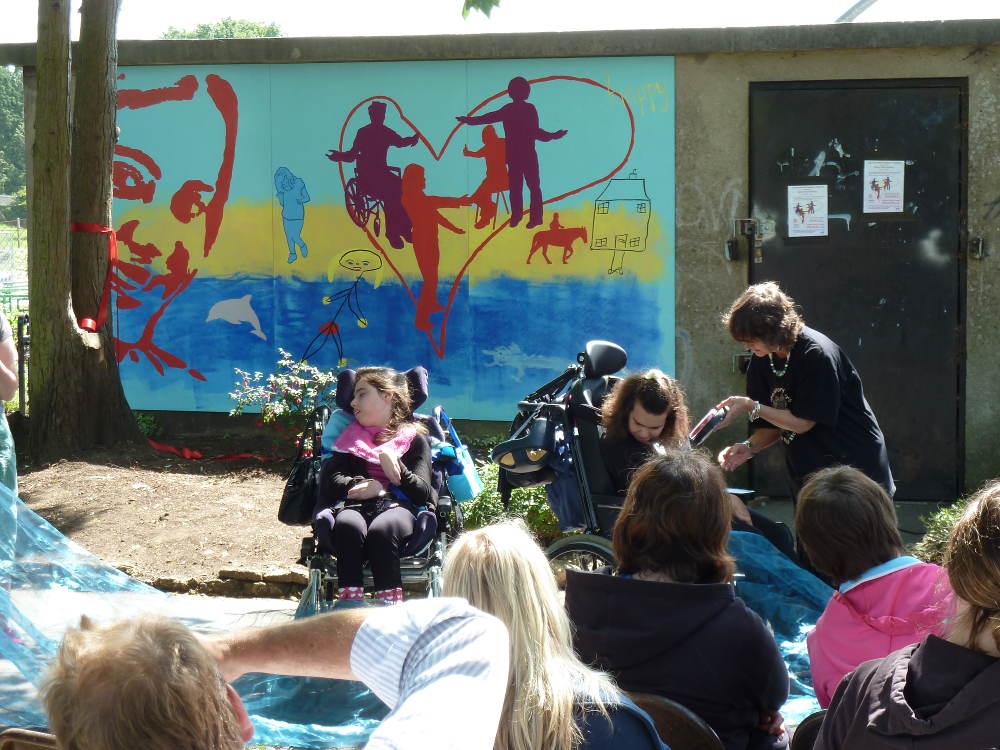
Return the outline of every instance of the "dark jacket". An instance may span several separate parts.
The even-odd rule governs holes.
[[[884,659],[865,662],[843,679],[834,695],[814,750],[983,750],[1000,747],[1000,660],[951,643],[929,634],[921,643],[908,646],[893,653]]]
[[[608,718],[601,715],[592,701],[581,699],[577,701],[577,723],[582,725],[583,739],[578,750],[671,750],[660,739],[652,719],[627,696],[623,696],[618,706],[605,704],[608,709]]]
[[[437,507],[437,496],[431,485],[431,448],[427,437],[418,433],[411,442],[409,448],[400,459],[401,479],[399,487],[405,497],[415,508],[422,506],[432,510]],[[352,454],[337,451],[325,462],[323,474],[324,483],[314,514],[326,508],[332,508],[345,499],[348,489],[360,478],[370,478],[367,461]]]
[[[615,491],[622,496],[626,494],[630,481],[632,473],[652,455],[652,444],[639,442],[629,433],[624,440],[610,440],[605,436],[600,439],[600,449],[602,457],[611,475]]]
[[[637,580],[610,575],[610,567],[591,573],[567,570],[566,605],[576,630],[575,647],[582,660],[612,673],[622,690],[659,694],[684,705],[710,724],[728,750],[784,747],[788,734],[780,740],[755,729],[764,710],[780,710],[789,692],[787,671],[775,640],[758,616],[746,608],[729,584],[678,584]]]

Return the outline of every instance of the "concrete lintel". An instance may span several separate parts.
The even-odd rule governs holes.
[[[994,45],[1000,41],[1000,19],[946,21],[832,24],[804,26],[679,29],[389,37],[325,37],[194,40],[119,40],[119,65],[281,63],[581,57],[702,54],[736,52]],[[19,44],[0,44],[0,63],[27,67],[35,65],[35,43]]]

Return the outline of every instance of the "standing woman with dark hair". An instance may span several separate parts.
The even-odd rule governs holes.
[[[733,471],[756,454],[780,440],[784,445],[788,481],[794,505],[805,478],[814,471],[833,465],[852,465],[882,486],[891,497],[895,493],[882,432],[864,396],[861,379],[845,353],[829,338],[805,325],[793,301],[773,281],[749,287],[722,318],[732,338],[754,353],[747,374],[747,397],[732,396],[718,405],[731,407],[724,426],[742,413],[748,413],[753,433],[749,439],[726,448],[718,457],[724,470]]]
[[[437,504],[437,496],[431,485],[431,449],[422,425],[413,421],[411,396],[405,376],[387,367],[363,367],[356,371],[351,404],[355,417],[333,445],[333,454],[324,464],[320,478],[324,490],[314,512],[314,526],[321,551],[336,553],[339,594],[341,600],[362,600],[364,595],[363,571],[365,560],[370,562],[377,598],[386,603],[402,602],[399,548],[414,533],[416,513],[422,509],[434,509]]]

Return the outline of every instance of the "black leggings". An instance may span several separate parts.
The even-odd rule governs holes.
[[[801,561],[795,550],[789,530],[784,526],[753,509],[748,508],[752,521],[752,526],[734,517],[732,519],[732,529],[738,531],[756,533],[764,537],[781,552],[797,565],[801,565]]]
[[[344,509],[337,515],[332,534],[337,556],[338,587],[363,587],[363,569],[366,558],[370,563],[376,591],[402,587],[399,558],[400,545],[414,532],[414,518],[411,512],[403,507],[394,507],[380,514],[367,524],[364,515],[354,510]]]

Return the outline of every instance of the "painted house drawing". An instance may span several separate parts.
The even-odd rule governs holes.
[[[643,252],[646,248],[651,204],[645,190],[645,180],[637,177],[637,173],[634,169],[628,178],[610,180],[595,202],[591,249],[613,252],[608,274],[623,274],[623,261],[626,252]]]

